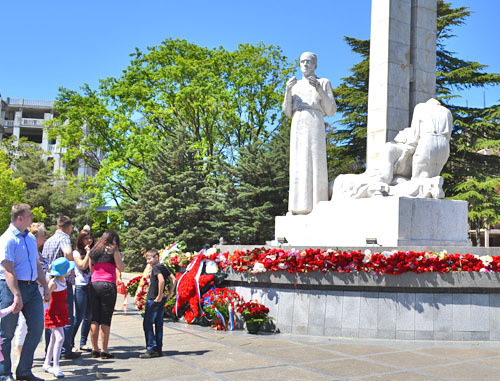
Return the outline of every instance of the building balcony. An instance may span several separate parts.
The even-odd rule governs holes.
[[[45,121],[44,119],[28,118],[21,118],[21,123],[20,127],[36,127],[43,128],[43,124]],[[7,128],[11,128],[15,126],[15,121],[13,120],[5,120],[3,124],[3,127]]]
[[[22,118],[21,121],[21,126],[24,127],[43,127],[44,119],[25,118]]]
[[[36,100],[20,98],[7,98],[7,101],[8,105],[22,106],[33,107],[41,107],[45,108],[49,107],[52,108],[54,103],[53,101],[43,100]]]

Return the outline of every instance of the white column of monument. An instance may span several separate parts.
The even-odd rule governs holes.
[[[411,53],[410,58],[413,69],[413,74],[410,81],[410,123],[413,110],[416,104],[424,102],[431,98],[435,97],[436,83],[436,40],[437,18],[437,4],[436,0],[412,0],[411,35]]]
[[[436,0],[372,0],[370,58],[370,69],[368,103],[367,150],[367,169],[371,168],[386,142],[393,139],[399,131],[409,126],[414,105],[432,98],[435,92],[436,10]]]

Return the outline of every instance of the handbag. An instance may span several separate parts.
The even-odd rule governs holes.
[[[124,283],[120,280],[118,280],[117,283],[117,293],[122,295],[126,295],[127,293],[127,289]]]

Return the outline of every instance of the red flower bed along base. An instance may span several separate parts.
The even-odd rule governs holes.
[[[333,271],[342,273],[359,272],[366,272],[384,274],[399,274],[407,272],[421,273],[430,272],[446,273],[455,271],[476,272],[500,272],[500,256],[481,256],[470,254],[450,254],[445,251],[441,252],[427,252],[399,251],[376,253],[369,251],[338,251],[331,249],[286,250],[275,248],[270,249],[258,248],[251,250],[241,251],[237,250],[232,253],[214,253],[206,255],[207,259],[214,261],[224,271],[230,268],[237,272],[251,272],[255,274],[270,271],[285,271],[290,273],[323,272]]]

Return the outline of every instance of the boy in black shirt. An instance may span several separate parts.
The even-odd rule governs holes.
[[[152,358],[162,356],[163,322],[164,308],[166,301],[170,299],[174,292],[176,284],[176,277],[170,272],[166,266],[159,262],[159,255],[157,251],[149,250],[146,254],[147,263],[152,266],[149,289],[147,295],[143,325],[146,342],[146,352],[138,356],[141,358]],[[171,287],[166,299],[164,296],[164,292],[167,279],[171,281]]]

